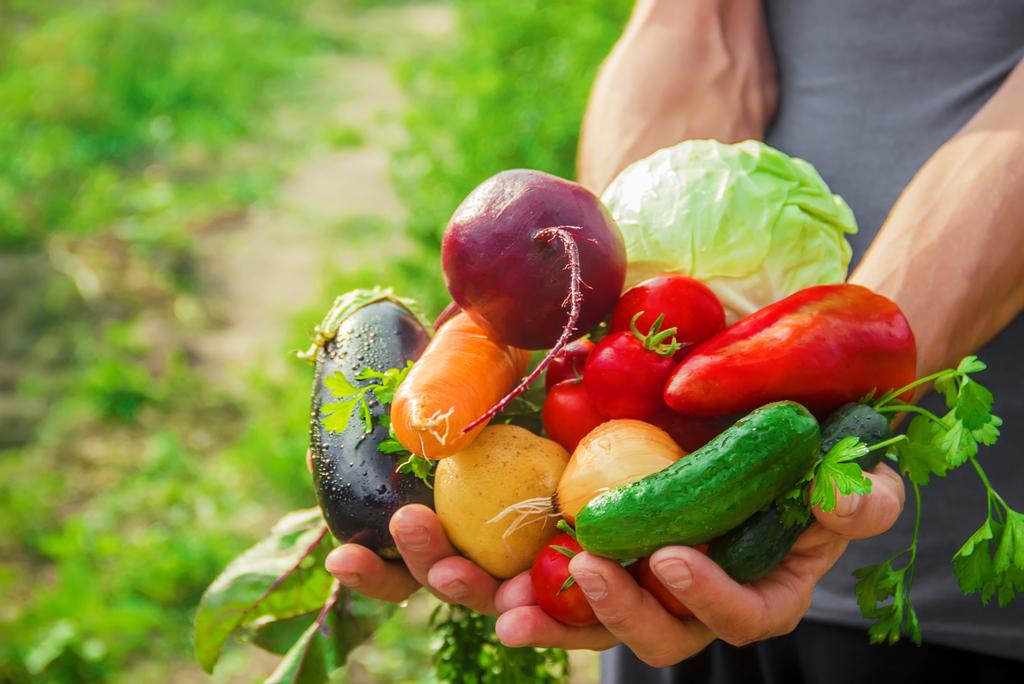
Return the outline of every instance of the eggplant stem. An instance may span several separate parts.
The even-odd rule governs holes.
[[[556,226],[538,230],[534,235],[535,240],[549,242],[559,240],[566,252],[568,259],[566,270],[570,270],[570,286],[568,295],[562,303],[563,308],[568,305],[568,319],[559,338],[533,371],[521,380],[519,384],[487,411],[464,428],[462,432],[467,433],[494,417],[519,395],[543,372],[558,353],[568,344],[576,330],[580,314],[582,298],[582,288],[585,284],[582,279],[579,251],[576,240],[571,231],[583,230],[581,226]]]

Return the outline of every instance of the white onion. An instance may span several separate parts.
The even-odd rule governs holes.
[[[555,497],[555,505],[567,521],[574,524],[575,516],[593,498],[604,491],[634,482],[665,468],[686,455],[685,451],[675,443],[666,432],[651,424],[632,419],[618,419],[603,423],[586,435],[579,443],[559,482]]]

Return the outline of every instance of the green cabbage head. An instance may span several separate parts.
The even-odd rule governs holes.
[[[852,252],[845,235],[857,231],[854,215],[843,199],[832,193],[817,171],[806,161],[791,157],[756,140],[727,145],[713,140],[691,140],[658,151],[626,168],[609,186],[602,198],[621,228],[628,253],[627,287],[647,278],[668,273],[685,274],[705,282],[720,299],[731,322],[802,289],[819,284],[844,282]]]

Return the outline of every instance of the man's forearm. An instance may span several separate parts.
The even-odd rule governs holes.
[[[1002,329],[1024,308],[1024,99],[1024,62],[1020,63],[989,103],[954,137],[938,149],[907,186],[851,280],[891,297],[905,311],[917,338],[919,352],[918,367],[920,375],[954,364],[959,358],[978,349]]]
[[[598,193],[627,165],[661,148],[692,138],[713,138],[729,142],[762,137],[775,111],[777,92],[775,65],[760,0],[703,0],[696,2],[673,0],[638,0],[626,30],[601,68],[593,86],[582,127],[577,173],[581,182]]]

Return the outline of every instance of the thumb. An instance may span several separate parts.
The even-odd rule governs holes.
[[[812,509],[816,519],[825,528],[843,537],[850,539],[862,539],[882,534],[892,526],[902,512],[905,500],[905,490],[902,478],[889,465],[879,464],[874,471],[864,474],[873,483],[870,493],[862,495],[855,494],[838,496],[835,510],[828,512],[822,511],[819,506]]]

